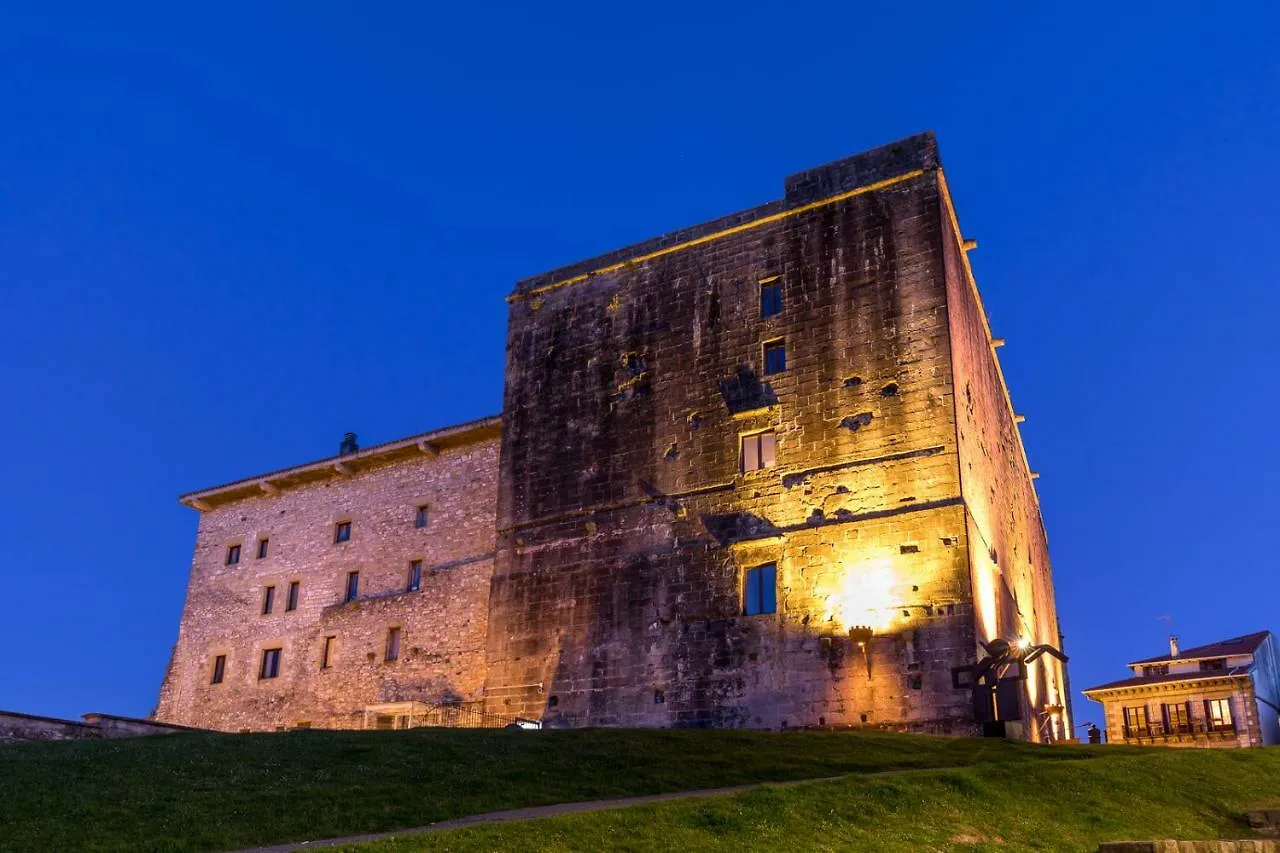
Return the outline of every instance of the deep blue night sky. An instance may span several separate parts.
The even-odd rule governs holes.
[[[1043,501],[1074,688],[1123,676],[1124,662],[1163,651],[1169,614],[1184,646],[1280,625],[1274,606],[1277,460],[1280,183],[1280,8],[1273,4],[1132,4],[885,4],[648,3],[638,7],[454,4],[267,5],[8,2],[0,13],[0,416],[3,615],[0,619],[0,708],[71,717],[93,709],[141,716],[151,712],[178,624],[198,515],[176,503],[178,493],[332,454],[346,429],[372,444],[500,410],[507,294],[518,278],[781,196],[783,176],[925,129],[935,129],[964,231],[981,242],[972,257],[1017,409]],[[1097,719],[1096,706],[1076,696],[1076,721]]]

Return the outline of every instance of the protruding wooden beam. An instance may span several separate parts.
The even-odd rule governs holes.
[[[992,348],[998,348],[1002,347],[1006,344],[1006,340],[1003,338],[992,338],[991,343]]]
[[[963,241],[962,246],[965,252],[974,250],[978,247],[978,243],[976,239],[970,238],[965,238]]]
[[[1024,414],[1014,414],[1014,421],[1016,424],[1020,424],[1024,422],[1026,418]]]
[[[280,490],[278,486],[273,483],[270,480],[264,479],[259,482],[260,489],[266,494],[271,495],[278,494]]]
[[[1037,480],[1040,476],[1039,472],[1031,471],[1030,476],[1032,480]]]
[[[439,450],[434,444],[425,440],[418,440],[417,445],[418,449],[424,454],[431,458],[438,456]]]

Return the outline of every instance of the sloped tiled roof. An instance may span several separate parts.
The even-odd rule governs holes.
[[[1191,682],[1203,680],[1224,678],[1247,675],[1249,670],[1244,667],[1236,667],[1229,670],[1223,670],[1203,672],[1179,673],[1150,676],[1136,676],[1085,689],[1081,692],[1087,695],[1096,692],[1131,687],[1183,682]]]
[[[1265,640],[1270,633],[1268,630],[1181,650],[1176,657],[1168,654],[1132,662],[1130,666],[1146,664],[1220,657],[1253,653]]]

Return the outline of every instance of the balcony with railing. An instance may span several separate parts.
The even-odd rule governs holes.
[[[1165,724],[1159,721],[1154,721],[1144,725],[1123,725],[1122,729],[1123,737],[1126,742],[1141,743],[1151,743],[1160,741],[1206,739],[1230,739],[1237,736],[1237,728],[1234,721],[1216,722],[1205,720],[1191,720],[1187,722]]]

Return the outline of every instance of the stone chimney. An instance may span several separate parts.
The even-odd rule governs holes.
[[[1169,640],[1170,654],[1172,658],[1179,658],[1179,652],[1178,639],[1176,635],[1170,635]]]
[[[340,446],[338,456],[346,456],[356,453],[359,449],[356,434],[352,432],[346,432]]]

